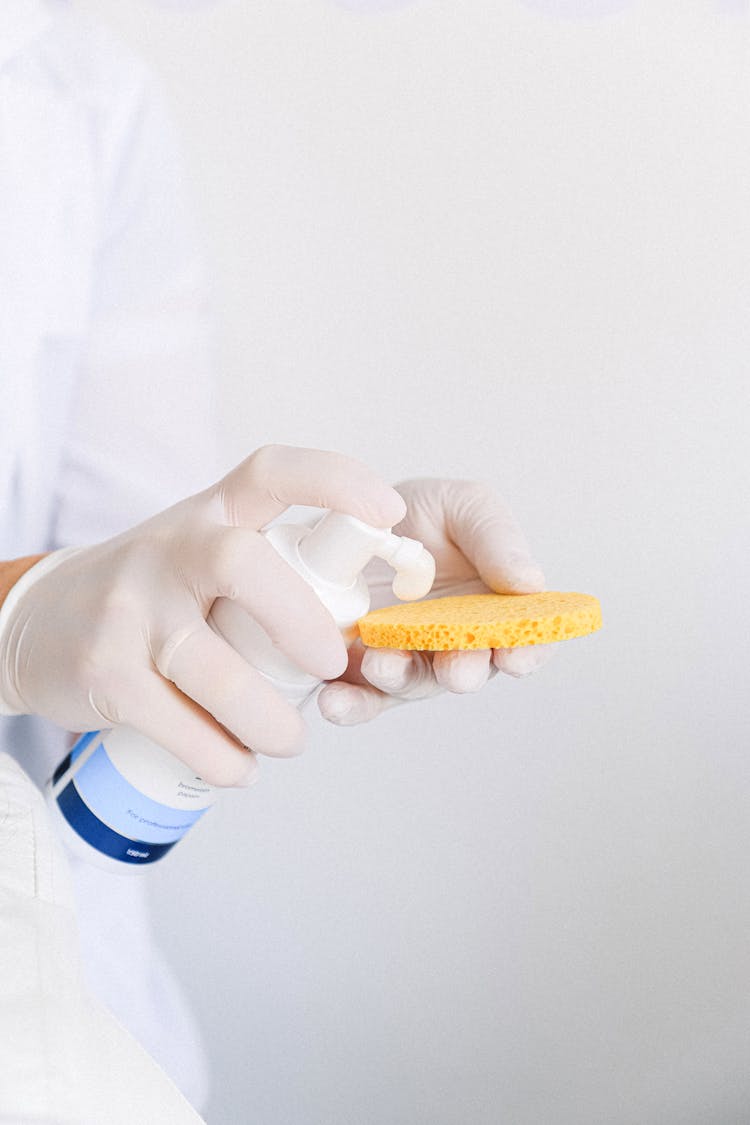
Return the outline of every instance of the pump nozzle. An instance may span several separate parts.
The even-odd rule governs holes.
[[[406,537],[401,537],[386,531],[383,546],[375,552],[376,556],[382,559],[392,566],[396,572],[392,587],[394,594],[400,599],[405,601],[416,600],[426,595],[432,586],[435,576],[435,560],[419,541]]]
[[[306,567],[314,574],[328,582],[345,587],[352,585],[372,557],[378,557],[389,563],[396,571],[393,587],[394,595],[403,600],[414,600],[428,594],[434,580],[435,566],[433,558],[420,542],[395,535],[388,529],[375,528],[351,516],[330,510],[320,520],[299,542],[299,554]]]

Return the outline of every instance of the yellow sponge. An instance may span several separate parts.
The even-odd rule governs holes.
[[[602,627],[600,604],[596,598],[587,594],[551,592],[521,595],[486,594],[445,597],[395,605],[370,612],[357,623],[364,645],[377,648],[385,647],[407,650],[438,651],[517,647],[555,642],[589,634]]]

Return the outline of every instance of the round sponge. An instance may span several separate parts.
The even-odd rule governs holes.
[[[445,597],[395,605],[373,611],[358,621],[359,633],[364,644],[371,647],[409,650],[438,651],[517,647],[549,643],[590,634],[602,627],[600,604],[596,598],[584,593],[549,592],[521,595],[486,594]]]

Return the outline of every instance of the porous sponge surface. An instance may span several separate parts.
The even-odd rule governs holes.
[[[555,642],[589,634],[602,627],[601,606],[595,597],[583,593],[549,591],[535,594],[518,595],[486,594],[445,597],[395,605],[373,611],[358,621],[361,639],[366,646],[428,651],[467,650],[493,648],[510,648]]]

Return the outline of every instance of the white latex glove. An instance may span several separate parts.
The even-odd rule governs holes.
[[[545,589],[544,574],[532,558],[526,540],[510,510],[486,485],[471,481],[423,479],[403,482],[395,486],[407,502],[407,516],[393,531],[420,540],[436,559],[436,579],[429,597],[476,593],[533,593]],[[340,679],[323,687],[317,699],[323,717],[340,725],[352,725],[369,720],[396,703],[425,699],[441,691],[463,693],[479,691],[497,671],[516,677],[526,676],[547,661],[555,645],[542,645],[508,649],[422,653],[383,649],[367,649],[358,641],[350,648],[348,669]],[[376,560],[366,572],[372,595],[372,609],[394,603],[387,568]]]
[[[375,526],[389,526],[401,519],[406,506],[398,494],[363,465],[339,454],[269,445],[257,451],[220,482],[125,533],[94,547],[57,551],[37,564],[13,586],[0,612],[0,713],[37,713],[70,730],[84,731],[128,723],[170,751],[213,785],[247,784],[258,767],[247,747],[264,754],[289,755],[299,750],[304,727],[298,711],[208,626],[206,619],[216,597],[233,598],[259,622],[275,643],[300,668],[325,680],[340,675],[347,666],[346,647],[332,618],[307,583],[283,561],[258,530],[293,503],[345,511]]]

